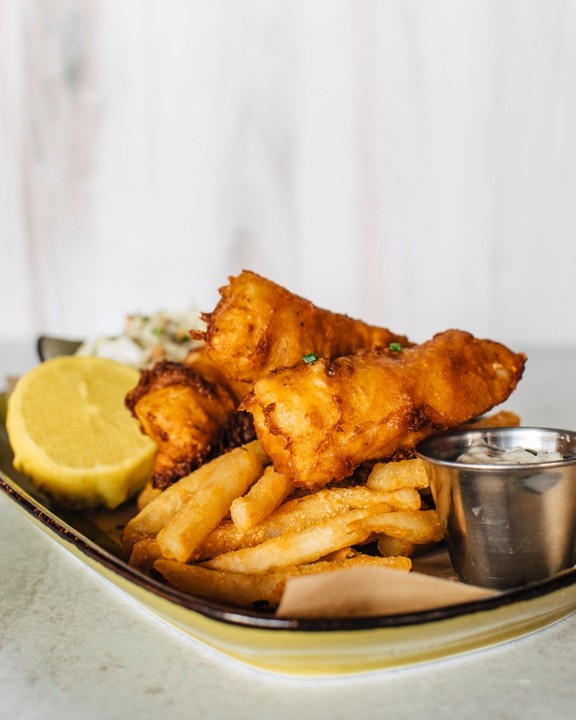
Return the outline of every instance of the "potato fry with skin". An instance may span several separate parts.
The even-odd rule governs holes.
[[[154,567],[170,585],[186,593],[205,597],[214,601],[249,607],[258,602],[265,602],[272,607],[278,606],[287,581],[291,577],[330,572],[360,565],[378,566],[407,571],[411,570],[411,561],[404,557],[376,557],[357,553],[353,556],[345,559],[330,561],[321,561],[313,563],[283,568],[275,572],[260,574],[246,574],[210,569],[200,565],[188,565],[172,560],[160,559],[156,561]]]
[[[262,476],[252,485],[247,494],[234,500],[230,508],[230,512],[233,523],[239,531],[244,532],[250,530],[259,524],[275,510],[295,488],[287,477],[275,471],[271,465],[265,469]]]
[[[243,533],[232,523],[224,523],[215,528],[205,539],[193,556],[193,560],[207,559],[223,553],[257,545],[270,538],[304,529],[319,522],[354,509],[386,504],[389,510],[400,509],[419,509],[421,502],[420,496],[417,490],[406,488],[394,493],[383,493],[360,486],[356,487],[341,487],[324,489],[312,494],[289,500],[282,505],[260,524],[251,530]]]
[[[414,511],[407,510],[390,513],[374,513],[364,518],[360,518],[358,522],[365,530],[369,530],[375,535],[386,535],[403,540],[407,540],[416,545],[422,545],[442,540],[443,534],[436,510]]]
[[[244,459],[253,466],[252,456],[256,457],[258,462],[257,467],[262,468],[262,461],[265,457],[258,442],[256,441],[224,454],[205,464],[186,477],[182,478],[166,489],[149,502],[127,523],[123,536],[123,546],[127,553],[131,553],[132,549],[136,542],[147,537],[155,537],[172,519],[185,502],[188,496],[198,488],[210,482],[210,478],[219,473],[224,475],[232,470],[235,459],[243,456],[239,453],[251,453]]]
[[[415,458],[393,462],[377,463],[373,468],[366,482],[366,486],[375,490],[391,492],[406,488],[424,489],[429,486],[428,479],[422,462],[419,458]]]
[[[314,562],[329,553],[350,546],[366,542],[373,533],[372,528],[365,521],[369,516],[374,514],[379,517],[389,512],[389,505],[352,510],[315,524],[305,529],[271,538],[253,547],[247,547],[220,555],[204,563],[204,567],[242,573],[259,574],[273,571],[283,567]]]
[[[158,533],[156,537],[163,557],[187,562],[210,531],[214,529],[228,513],[233,500],[242,495],[260,475],[262,471],[262,464],[256,454],[241,447],[220,456],[227,461],[220,464],[190,491],[182,505],[166,525]]]

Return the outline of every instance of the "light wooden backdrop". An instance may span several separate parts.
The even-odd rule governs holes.
[[[447,327],[461,327],[514,345],[576,343],[576,3],[566,0],[380,0],[0,0],[0,338],[22,338],[42,331],[78,337],[119,330],[125,312],[195,307],[210,311],[227,276],[249,267],[328,308],[388,326],[419,341]]]

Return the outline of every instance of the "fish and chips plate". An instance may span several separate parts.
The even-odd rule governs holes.
[[[576,609],[576,571],[573,566],[544,579],[504,589],[469,585],[456,576],[445,544],[446,522],[439,514],[424,463],[414,450],[423,440],[449,430],[520,425],[515,413],[501,408],[521,378],[526,357],[492,341],[479,340],[464,331],[448,330],[419,345],[405,336],[320,309],[246,270],[220,291],[222,299],[213,312],[203,314],[190,332],[193,342],[182,357],[159,357],[138,368],[139,380],[125,397],[125,410],[155,444],[154,465],[138,492],[116,506],[71,502],[26,472],[12,439],[8,392],[0,396],[0,488],[26,515],[89,568],[169,624],[228,657],[268,672],[305,676],[337,675],[404,667],[497,645],[552,624]],[[76,354],[78,344],[70,343],[64,352]]]

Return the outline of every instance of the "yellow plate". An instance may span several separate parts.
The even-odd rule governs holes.
[[[127,507],[113,513],[70,513],[55,507],[23,476],[12,468],[12,454],[5,431],[5,397],[0,394],[0,488],[34,522],[91,568],[162,619],[199,641],[234,659],[266,671],[290,675],[339,675],[395,668],[422,663],[499,644],[540,629],[572,613],[576,608],[576,568],[548,580],[474,602],[427,611],[378,617],[305,619],[277,618],[269,614],[234,609],[181,593],[132,568],[124,561],[113,531],[135,511]]]

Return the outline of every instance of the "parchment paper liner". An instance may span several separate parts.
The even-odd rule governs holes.
[[[280,617],[332,617],[377,616],[428,610],[480,599],[493,595],[495,591],[469,585],[453,580],[436,577],[415,571],[409,572],[380,567],[362,566],[318,575],[293,577],[289,580],[276,614]]]

